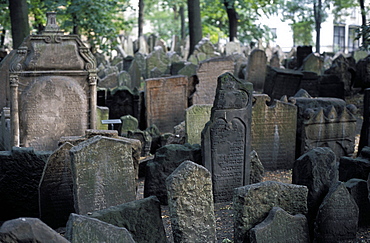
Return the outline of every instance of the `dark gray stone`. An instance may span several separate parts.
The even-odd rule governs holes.
[[[232,200],[233,192],[234,188],[249,184],[250,178],[251,127],[252,113],[252,83],[241,82],[228,72],[219,76],[215,100],[212,108],[210,121],[206,124],[202,134],[202,163],[212,173],[213,193],[215,202],[223,202]]]
[[[250,230],[266,218],[273,207],[280,207],[290,214],[307,214],[307,196],[308,190],[306,186],[302,186],[271,181],[268,181],[259,183],[237,188],[234,191],[233,205],[234,209],[234,242],[250,242]]]
[[[66,232],[65,237],[72,243],[92,242],[119,243],[135,243],[130,233],[126,228],[122,227],[118,227],[114,225],[101,221],[97,219],[85,216],[72,213],[69,218],[66,228]]]
[[[358,157],[354,158],[348,157],[341,157],[339,163],[339,180],[343,182],[345,182],[353,178],[361,179],[366,180],[370,172],[370,147],[364,147],[358,156]]]
[[[345,95],[344,84],[340,77],[334,74],[325,74],[319,77],[319,97],[330,97],[334,98],[345,99]]]
[[[1,151],[0,154],[0,204],[0,221],[3,221],[20,217],[39,217],[38,190],[38,186],[47,160],[51,153],[52,152],[40,151],[36,151],[32,148],[13,147],[11,151]]]
[[[358,227],[358,218],[359,210],[356,203],[342,182],[336,182],[330,189],[319,208],[315,223],[315,242],[332,243],[348,240],[352,240],[356,239],[356,234]]]
[[[251,167],[250,180],[250,184],[253,184],[261,182],[263,178],[264,174],[264,167],[258,156],[257,152],[254,149],[250,154]]]
[[[141,143],[141,157],[146,157],[150,155],[150,150],[152,141],[152,137],[150,135],[147,131],[142,131],[137,129],[137,130],[127,132],[127,137],[133,139],[139,140]]]
[[[196,145],[184,144],[186,145],[172,144],[161,147],[162,148],[158,149],[153,160],[148,162],[147,164],[144,187],[144,197],[147,197],[153,195],[157,196],[162,205],[167,205],[167,192],[165,182],[166,178],[184,161],[189,160],[199,164],[201,164],[201,152],[200,145],[194,144]]]
[[[250,243],[263,243],[278,242],[305,243],[309,243],[310,241],[308,226],[306,217],[303,214],[291,215],[281,208],[279,207],[274,207],[269,213],[265,220],[250,230]]]
[[[267,59],[266,53],[262,50],[258,49],[254,49],[250,54],[248,57],[247,65],[246,68],[245,79],[247,82],[251,82],[255,91],[261,92],[264,90],[264,86],[266,77]]]
[[[214,212],[214,208],[212,190],[212,181],[210,172],[206,168],[191,161],[184,161],[166,180],[166,184],[168,195],[168,201],[174,242],[216,242],[216,222]]]
[[[113,225],[120,227],[124,227],[131,233],[134,240],[138,243],[148,243],[167,242],[164,228],[161,217],[161,211],[160,204],[156,197],[151,197],[134,201],[116,206],[113,206],[106,209],[94,212],[89,216]]]
[[[121,87],[112,90],[107,97],[106,105],[109,109],[109,119],[120,119],[121,116],[130,115],[140,120],[140,97],[138,93],[133,91],[126,87]],[[118,125],[117,128],[118,130]]]
[[[350,69],[351,69],[351,67],[349,62],[341,53],[339,56],[334,59],[330,68],[325,71],[325,74],[329,74],[338,76],[341,81],[344,85],[344,89],[345,95],[349,95],[351,94],[352,86],[352,79],[354,79],[355,78],[351,76],[356,74],[354,72],[353,70],[353,74],[352,73]]]
[[[74,206],[73,189],[73,184],[71,168],[71,160],[69,150],[74,146],[70,143],[66,142],[50,155],[44,168],[39,186],[39,199],[40,219],[51,227],[56,228],[65,226],[70,214],[75,212]]]
[[[363,99],[363,119],[361,131],[359,144],[358,147],[358,154],[360,153],[365,146],[370,146],[370,89],[365,89]]]
[[[68,243],[69,241],[48,226],[39,219],[37,218],[19,218],[7,221],[1,226],[0,231],[0,242],[9,243],[24,243],[37,242],[60,243]]]
[[[345,185],[348,190],[355,201],[359,209],[359,218],[358,225],[361,226],[366,226],[370,225],[370,202],[368,197],[369,193],[367,186],[367,180],[357,179],[353,178],[355,179],[350,179],[349,181],[345,182]]]
[[[296,68],[300,68],[303,63],[304,59],[309,55],[312,53],[312,46],[298,46],[297,49],[297,54],[296,52],[297,60],[297,64]]]

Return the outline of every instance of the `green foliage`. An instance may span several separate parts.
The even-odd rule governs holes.
[[[360,49],[367,51],[370,51],[370,23],[369,21],[368,25],[362,25],[357,31],[357,35],[355,39],[356,40],[362,40],[362,43]]]

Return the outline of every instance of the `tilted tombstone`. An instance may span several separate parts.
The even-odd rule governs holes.
[[[235,53],[241,53],[241,45],[239,41],[230,41],[232,42],[227,42],[225,46],[225,55],[227,56],[231,55]]]
[[[250,54],[248,58],[246,70],[245,79],[247,82],[251,82],[255,91],[262,92],[264,89],[264,87],[266,76],[267,58],[265,53],[263,50],[255,49]]]
[[[302,214],[291,215],[283,209],[279,207],[274,207],[269,213],[265,220],[250,230],[250,242],[284,242],[309,243],[310,240],[307,221],[306,217]]]
[[[340,242],[346,240],[352,240],[356,239],[356,234],[358,226],[358,218],[359,210],[357,204],[349,193],[343,182],[336,182],[330,189],[319,208],[316,219],[315,226],[315,242]]]
[[[366,180],[368,175],[370,172],[370,147],[366,146],[358,153],[356,158],[348,157],[344,156],[340,157],[339,164],[339,180],[345,182],[353,178],[361,179]]]
[[[350,71],[350,64],[346,58],[341,54],[336,58],[334,59],[332,64],[330,68],[325,71],[325,74],[330,74],[338,76],[341,81],[344,85],[344,87],[345,95],[349,95],[351,94],[352,86],[352,75],[353,75]]]
[[[302,70],[305,71],[315,72],[318,75],[322,75],[324,71],[324,62],[322,58],[317,54],[315,53],[310,53],[303,61]]]
[[[297,109],[295,105],[290,103],[278,100],[274,100],[274,104],[268,105],[267,104],[271,99],[265,94],[254,94],[253,97],[254,100],[252,110],[252,127],[251,131],[252,137],[252,147],[258,154],[263,165],[266,170],[287,169],[291,169],[295,160],[295,143],[296,133]]]
[[[161,132],[172,132],[174,126],[185,120],[185,110],[188,106],[188,80],[186,76],[175,76],[159,78],[147,79],[145,87],[145,99],[147,115],[147,127],[154,124],[158,127]]]
[[[193,96],[192,100],[192,104],[213,104],[216,92],[217,84],[217,78],[222,74],[228,72],[233,73],[234,69],[234,63],[231,57],[218,57],[216,58],[212,58],[207,60],[200,63],[197,70],[196,75],[199,81],[199,82],[196,86],[196,90]]]
[[[211,104],[209,105],[194,105],[186,109],[185,122],[185,124],[186,142],[192,144],[201,144],[201,133],[204,128],[205,125],[210,119],[212,105]]]
[[[74,197],[74,206],[77,214],[86,214],[93,211],[100,210],[107,207],[135,200],[136,194],[135,172],[132,157],[132,148],[130,142],[120,139],[111,138],[100,136],[95,136],[73,147],[70,151],[72,166],[73,185]]]
[[[150,155],[150,151],[152,142],[152,138],[149,133],[150,132],[144,131],[142,131],[138,129],[134,130],[132,130],[128,131],[126,137],[133,139],[139,140],[141,143],[141,157],[146,157]]]
[[[50,151],[36,151],[32,148],[24,148],[14,147],[9,151],[0,151],[0,159],[1,163],[0,170],[0,221],[3,221],[19,217],[39,217],[38,186],[42,175],[43,169],[47,160],[51,153]]]
[[[290,98],[296,105],[298,109],[297,122],[296,158],[297,158],[310,150],[317,147],[330,147],[336,155],[338,159],[343,156],[351,156],[354,151],[356,126],[356,116],[354,115],[357,108],[353,105],[347,105],[344,100],[335,98],[313,98],[306,92],[302,92],[294,97]]]
[[[96,128],[96,62],[94,56],[82,42],[77,35],[63,35],[56,23],[55,13],[48,13],[48,20],[44,31],[39,35],[30,35],[24,40],[11,61],[9,74],[11,101],[12,146],[33,147],[37,150],[53,150],[57,148],[58,139],[62,136],[82,135],[87,128]]]
[[[250,184],[253,184],[261,182],[263,180],[264,172],[265,171],[263,165],[260,160],[256,151],[254,150],[250,152],[251,162],[251,167],[250,180]]]
[[[360,60],[356,63],[356,75],[355,79],[354,84],[355,87],[368,88],[370,87],[370,55],[368,55],[368,56]]]
[[[270,211],[274,207],[279,207],[283,209],[288,213],[293,215],[297,214],[301,214],[305,215],[307,212],[307,194],[308,190],[306,186],[293,185],[274,181],[268,181],[259,183],[236,188],[234,191],[233,205],[234,209],[234,242],[250,242],[250,230],[265,219]]]
[[[191,161],[184,161],[166,180],[166,184],[168,195],[168,201],[172,230],[174,238],[174,242],[216,242],[216,221],[214,213],[214,208],[212,190],[212,181],[210,172],[206,168]]]
[[[157,46],[153,49],[155,50],[149,54],[146,58],[146,66],[147,74],[146,74],[149,79],[150,75],[150,72],[155,68],[157,68],[161,74],[164,74],[169,67],[170,65],[170,61],[168,57],[161,46]]]
[[[119,227],[125,227],[131,234],[136,243],[149,243],[166,242],[166,235],[161,216],[161,209],[159,201],[156,197],[152,196],[152,197],[142,199],[110,207],[93,213],[88,216]]]
[[[292,175],[292,183],[295,184],[307,186],[308,190],[307,202],[308,210],[308,214],[307,214],[310,230],[312,235],[314,221],[319,207],[328,192],[330,187],[338,181],[338,167],[335,154],[330,148],[324,147],[318,147],[308,152],[297,159],[294,164]]]
[[[38,189],[39,197],[39,201],[40,219],[51,227],[56,228],[65,226],[70,214],[75,212],[74,207],[71,162],[69,151],[73,146],[71,143],[66,142],[51,154],[44,168]]]
[[[188,59],[189,62],[193,62],[192,63],[197,65],[206,60],[209,59],[220,56],[220,54],[215,51],[215,47],[208,38],[203,38],[203,39],[198,42],[198,43],[194,48],[194,50],[190,57]],[[187,56],[186,54],[185,57]]]
[[[366,180],[353,178],[344,183],[346,187],[355,201],[359,209],[359,216],[358,225],[361,226],[369,226],[370,224],[370,214],[367,212],[370,212],[370,202],[368,198],[369,192],[367,186],[367,182]]]
[[[72,243],[89,242],[107,242],[111,243],[115,242],[120,243],[135,243],[130,233],[126,228],[122,227],[118,227],[88,216],[80,215],[72,213],[70,216],[66,226],[65,238]]]
[[[134,131],[138,129],[138,120],[134,117],[130,115],[127,115],[120,117],[121,122],[122,122],[120,130],[120,135],[123,136],[127,136],[128,131]]]
[[[202,133],[202,157],[203,165],[212,173],[213,193],[215,202],[220,202],[231,201],[234,188],[249,184],[250,178],[250,164],[251,138],[252,102],[252,84],[241,81],[237,79],[230,73],[225,73],[218,77],[216,95],[212,109],[210,121],[206,125]]]
[[[118,72],[114,72],[107,75],[100,80],[99,79],[98,87],[100,88],[113,89],[119,87]]]
[[[269,62],[271,67],[278,68],[280,68],[281,67],[280,62],[279,56],[277,52],[275,52],[272,56]]]
[[[268,66],[267,71],[263,92],[271,97],[271,99],[279,99],[285,95],[288,97],[293,96],[299,89],[303,75],[302,72],[294,70],[277,68],[273,68]]]
[[[297,54],[296,52],[297,60],[297,64],[296,68],[300,68],[302,65],[305,58],[312,53],[312,46],[298,46],[297,49]]]

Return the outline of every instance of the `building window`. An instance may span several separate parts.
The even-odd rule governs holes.
[[[333,48],[333,52],[344,52],[345,50],[345,27],[343,26],[334,26],[334,39]]]
[[[348,51],[351,52],[352,52],[359,48],[359,45],[360,41],[355,39],[357,35],[356,30],[360,27],[356,26],[349,26],[348,39]]]

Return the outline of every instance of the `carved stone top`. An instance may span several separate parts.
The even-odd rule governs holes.
[[[63,32],[61,31],[60,30],[58,24],[57,26],[56,17],[56,13],[54,12],[47,12],[47,22],[44,32],[43,30],[43,34],[51,33],[60,34]]]

